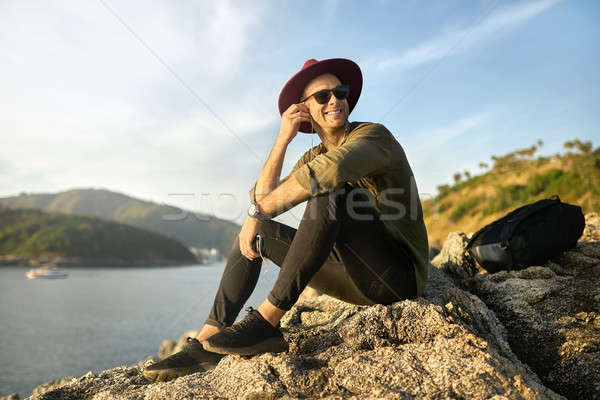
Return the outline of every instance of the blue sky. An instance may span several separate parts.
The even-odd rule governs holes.
[[[0,3],[0,88],[0,197],[26,192],[54,192],[76,188],[104,188],[148,200],[175,205],[241,222],[247,205],[247,192],[254,182],[276,137],[280,121],[276,105],[281,86],[310,58],[349,57],[362,67],[364,82],[362,96],[349,119],[384,123],[404,147],[423,199],[435,194],[437,185],[450,182],[454,172],[468,170],[474,174],[480,161],[543,141],[542,154],[562,152],[562,143],[576,137],[600,146],[600,3],[590,0],[476,1],[417,1],[193,2],[92,0],[79,2],[6,0]],[[283,171],[286,175],[299,156],[311,145],[311,135],[299,134],[288,148]],[[303,208],[298,207],[279,219],[296,227]]]

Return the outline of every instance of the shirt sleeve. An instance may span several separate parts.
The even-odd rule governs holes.
[[[391,149],[390,137],[391,133],[381,124],[372,124],[366,127],[361,127],[341,145],[325,153],[319,155],[312,160],[299,167],[296,171],[291,174],[299,183],[303,187],[313,195],[329,192],[343,186],[345,182],[355,182],[368,175],[375,175],[390,165]]]

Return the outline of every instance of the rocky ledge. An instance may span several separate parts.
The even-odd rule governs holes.
[[[504,271],[493,274],[488,274],[469,263],[464,251],[468,237],[461,233],[453,233],[449,235],[441,252],[432,262],[449,274],[458,286],[478,296],[495,314],[506,328],[509,345],[521,361],[529,365],[547,386],[571,399],[600,399],[600,215],[592,213],[586,216],[586,228],[576,247],[541,266],[534,266],[518,271]]]
[[[600,333],[598,325],[600,250],[600,218],[594,214],[586,216],[587,228],[577,247],[542,266],[534,266],[524,270],[488,274],[471,264],[464,253],[465,234],[450,234],[441,252],[432,262],[427,290],[422,298],[398,302],[388,306],[378,305],[367,307],[350,305],[326,296],[304,297],[286,316],[282,324],[291,347],[288,353],[251,357],[227,356],[211,372],[195,374],[164,383],[150,383],[141,375],[141,369],[153,361],[147,359],[134,366],[123,366],[95,374],[91,372],[81,377],[67,379],[36,389],[31,399],[149,399],[232,398],[264,399],[309,397],[402,398],[442,399],[449,398],[488,399],[582,399],[599,397],[600,370],[598,348]],[[161,347],[161,357],[177,350],[176,343],[168,342]]]

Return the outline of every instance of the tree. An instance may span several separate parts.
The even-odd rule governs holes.
[[[490,168],[489,167],[489,165],[487,163],[483,162],[479,162],[479,168],[484,169]]]
[[[514,153],[517,153],[515,154],[523,158],[526,157],[532,157],[537,149],[538,148],[534,145],[529,148],[518,150]]]
[[[453,177],[455,184],[459,184],[460,182],[462,177],[461,173],[455,173],[453,176]]]
[[[586,154],[590,153],[592,148],[592,144],[591,141],[582,142],[578,139],[573,139],[575,140],[565,142],[563,145],[564,149],[565,148],[569,151],[573,149],[577,149],[577,151],[581,153]]]
[[[516,165],[518,161],[515,156],[516,156],[516,152],[512,152],[502,156],[496,156],[492,155],[491,157],[494,162],[494,168],[512,167]]]
[[[543,142],[540,138],[539,140],[538,138],[537,145],[538,148],[543,146]]]
[[[469,180],[471,177],[471,175],[469,171],[464,171],[464,175],[466,180]]]
[[[450,190],[450,186],[447,184],[443,184],[438,186],[437,185],[438,195],[440,197],[442,197],[446,195]]]
[[[574,147],[576,147],[580,153],[582,153],[586,154],[590,152],[592,147],[592,145],[591,141],[582,142],[577,139],[575,139],[574,143]]]
[[[565,148],[569,151],[575,146],[573,141],[568,141],[564,143],[563,146]]]
[[[498,156],[492,155],[491,158],[494,163],[493,162],[493,166],[495,169],[498,165],[500,161],[500,157]]]

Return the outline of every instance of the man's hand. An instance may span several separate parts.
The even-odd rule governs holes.
[[[256,236],[260,229],[262,221],[248,216],[246,219],[238,236],[240,248],[241,252],[247,259],[252,260],[260,256],[252,247],[252,242]]]
[[[282,114],[282,120],[278,137],[278,140],[283,140],[285,144],[289,144],[297,134],[301,123],[311,121],[309,110],[307,106],[301,103],[293,104]]]

